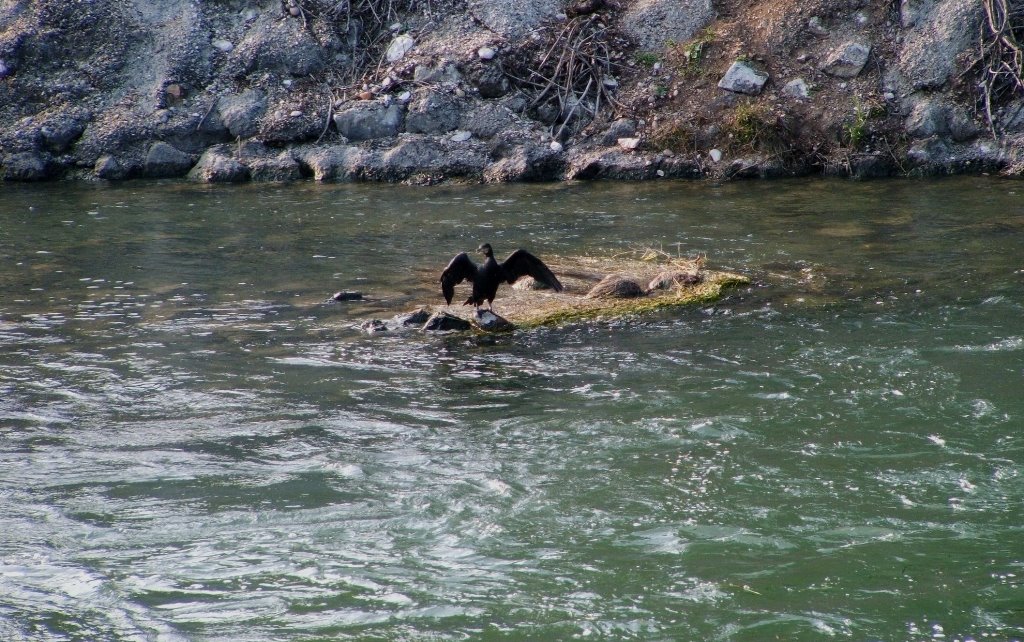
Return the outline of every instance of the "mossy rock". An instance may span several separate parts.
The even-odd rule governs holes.
[[[670,307],[707,304],[720,299],[725,289],[750,283],[749,277],[729,272],[703,269],[703,260],[648,260],[613,257],[559,257],[545,261],[565,287],[563,291],[520,289],[502,285],[493,305],[495,312],[520,328],[552,325],[597,318],[614,318],[650,312]],[[648,283],[667,270],[676,270],[689,273],[699,273],[701,278],[692,284],[683,279],[674,287],[652,290],[643,296],[621,297],[587,297],[588,292],[612,273],[639,283]],[[473,320],[474,308],[453,305],[447,311],[468,320]],[[469,283],[457,287],[456,300],[464,299],[469,290]]]

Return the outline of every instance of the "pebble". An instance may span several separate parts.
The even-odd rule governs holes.
[[[472,136],[472,132],[464,130],[458,130],[451,136],[450,140],[454,142],[463,142],[469,140]]]
[[[222,39],[214,39],[211,44],[218,50],[225,53],[232,51],[234,47],[230,41]]]
[[[723,152],[716,148],[709,151],[709,155],[713,162],[717,163],[721,161],[723,157]]]
[[[563,151],[564,147],[560,142],[556,141],[552,141],[549,145],[550,149],[555,152],[559,152]]]
[[[394,63],[403,58],[413,47],[415,43],[414,39],[409,34],[403,34],[394,38],[388,48],[386,54],[388,61]]]
[[[412,97],[411,91],[405,91],[398,95],[398,101],[402,103],[406,103],[410,101]]]
[[[821,19],[817,16],[812,16],[807,22],[808,29],[813,34],[819,36],[828,36],[828,29],[823,26]]]
[[[496,54],[496,50],[490,47],[486,46],[479,48],[477,52],[480,59],[485,60],[490,60],[494,58]]]
[[[622,138],[618,138],[617,141],[618,146],[624,150],[636,150],[640,143],[640,138],[636,137],[624,137]]]
[[[797,78],[788,82],[782,89],[782,94],[791,97],[802,99],[809,98],[809,88],[805,81],[801,78]]]
[[[290,116],[294,118],[295,117],[301,117],[302,115],[302,111],[298,110],[294,110],[290,112]]]

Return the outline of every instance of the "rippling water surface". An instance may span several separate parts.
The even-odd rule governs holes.
[[[118,187],[5,186],[0,194],[0,640],[531,640],[564,639],[713,640],[1003,640],[1024,638],[1024,191],[1020,183],[978,178],[942,181],[622,184],[415,188],[338,185],[210,187],[176,183],[133,183]],[[708,256],[709,265],[750,274],[756,284],[709,308],[492,336],[361,335],[356,324],[440,299],[433,282],[450,255],[487,240],[504,253],[522,244],[543,255],[623,252],[645,247]],[[363,290],[369,302],[327,305],[323,300],[341,289]]]

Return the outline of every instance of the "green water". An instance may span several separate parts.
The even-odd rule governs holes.
[[[132,183],[115,187],[6,185],[0,193],[0,640],[64,641],[555,640],[1024,640],[1024,184],[985,178],[942,181],[601,184],[439,188],[333,185],[211,187],[177,183]],[[618,253],[649,246],[684,255],[707,254],[709,266],[747,273],[755,282],[716,305],[624,320],[527,331],[494,337],[360,334],[357,323],[440,300],[435,276],[452,255],[484,241],[502,255],[521,245],[540,255]],[[334,290],[365,291],[367,302],[325,305]]]

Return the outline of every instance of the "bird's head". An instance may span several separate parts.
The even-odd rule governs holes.
[[[485,243],[480,245],[476,250],[484,255],[484,256],[489,258],[493,256],[493,252],[490,243]]]

